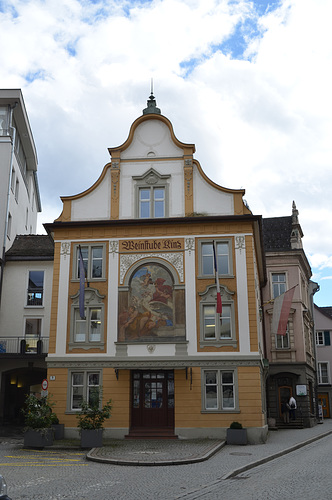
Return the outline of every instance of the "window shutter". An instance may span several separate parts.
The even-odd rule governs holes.
[[[330,331],[324,331],[324,334],[325,346],[330,346],[331,344],[330,335]]]

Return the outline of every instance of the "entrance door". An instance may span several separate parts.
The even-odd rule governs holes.
[[[281,408],[282,403],[285,401],[287,401],[287,403],[292,395],[292,387],[290,386],[280,386],[278,391],[279,395],[279,416],[282,417]]]
[[[165,371],[132,371],[132,410],[131,429],[151,429],[174,428],[174,372],[170,370]]]
[[[326,418],[330,418],[329,404],[329,400],[328,395],[327,393],[323,394],[318,394],[318,403],[322,405],[323,413],[323,417]]]

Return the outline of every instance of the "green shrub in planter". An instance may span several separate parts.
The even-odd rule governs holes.
[[[231,423],[230,428],[227,429],[227,444],[232,445],[246,445],[247,443],[247,430],[243,428],[241,423],[235,421]]]
[[[111,398],[102,408],[100,405],[100,395],[89,402],[83,401],[81,405],[81,411],[77,414],[78,422],[78,426],[80,430],[81,438],[81,447],[84,448],[98,447],[102,446],[103,422],[111,417],[112,403]]]
[[[37,398],[35,395],[31,394],[26,397],[25,404],[21,411],[23,412],[25,425],[24,432],[24,446],[35,447],[40,448],[46,446],[51,446],[53,443],[53,434],[51,414],[52,414],[52,404],[47,397]]]

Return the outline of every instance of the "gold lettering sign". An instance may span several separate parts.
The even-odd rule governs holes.
[[[120,252],[161,252],[170,251],[183,250],[184,244],[183,239],[160,239],[156,240],[150,239],[144,240],[124,240],[120,241]]]

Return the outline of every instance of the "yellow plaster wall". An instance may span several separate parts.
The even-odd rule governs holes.
[[[58,304],[59,279],[60,261],[60,243],[55,243],[54,252],[53,280],[52,291],[51,314],[50,322],[49,343],[49,353],[55,353],[56,341],[57,314]]]

